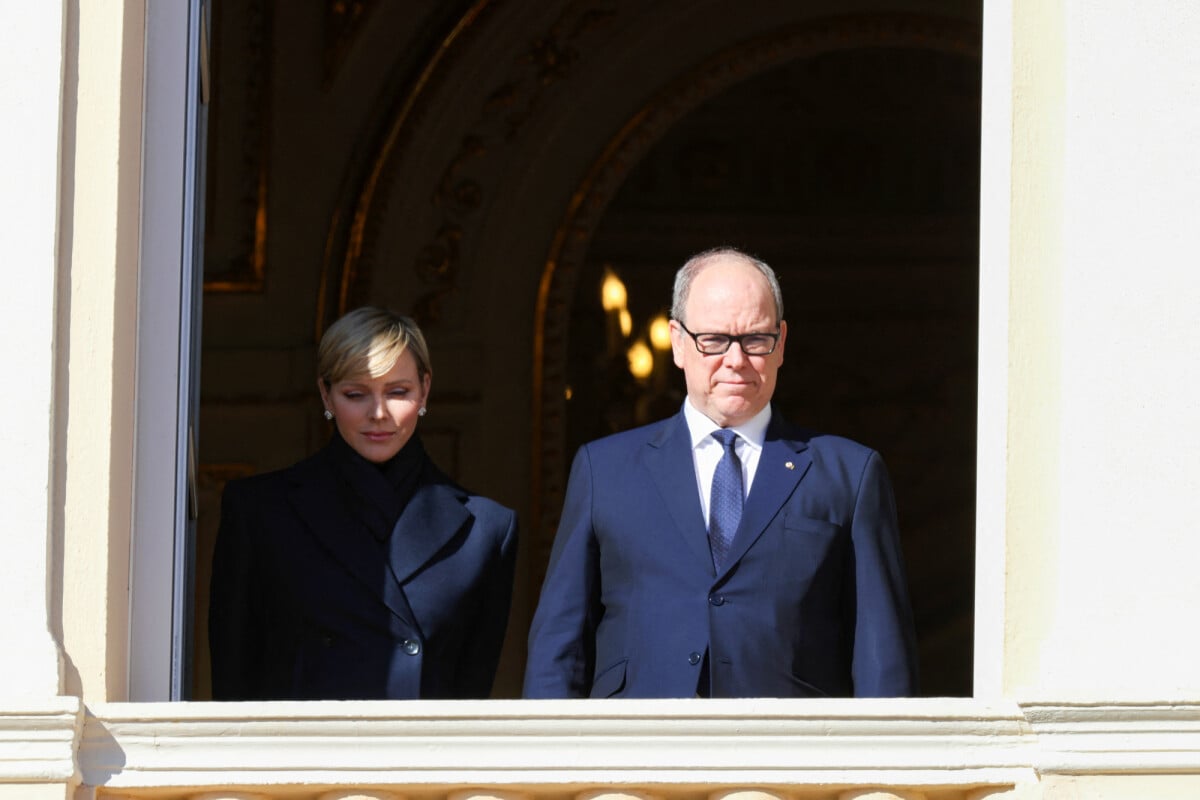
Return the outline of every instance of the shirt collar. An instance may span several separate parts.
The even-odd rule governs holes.
[[[713,432],[721,427],[701,412],[691,403],[690,398],[685,398],[683,405],[683,413],[689,429],[693,449],[709,438]],[[743,439],[757,448],[761,448],[765,440],[766,431],[771,418],[771,406],[769,402],[761,411],[745,423],[731,428]]]

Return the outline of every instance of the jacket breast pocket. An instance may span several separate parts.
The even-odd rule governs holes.
[[[789,535],[807,535],[814,536],[824,539],[833,539],[841,532],[842,527],[834,523],[824,520],[816,519],[795,514],[788,514],[784,520],[784,527]]]
[[[843,527],[831,522],[792,514],[784,519],[782,535],[778,540],[778,549],[772,554],[774,561],[768,571],[788,586],[822,587],[831,592],[839,583],[847,565],[849,534]]]

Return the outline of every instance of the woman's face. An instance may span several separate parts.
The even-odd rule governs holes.
[[[431,382],[430,376],[419,377],[416,362],[412,352],[405,350],[388,373],[374,378],[367,375],[352,376],[348,379],[336,382],[327,388],[319,378],[318,384],[325,408],[333,413],[336,426],[343,439],[359,454],[373,463],[383,463],[397,454],[410,439],[416,427],[420,409],[425,406]]]

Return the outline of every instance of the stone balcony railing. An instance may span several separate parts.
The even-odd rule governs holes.
[[[970,800],[1011,794],[1037,798],[1037,784],[1048,775],[1200,775],[1200,704],[1167,702],[1079,704],[985,702],[971,699],[393,702],[102,704],[83,709],[75,698],[59,698],[40,709],[0,709],[0,783],[79,783],[77,798],[348,800],[485,800],[882,800]]]

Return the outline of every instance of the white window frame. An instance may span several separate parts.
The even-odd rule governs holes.
[[[194,431],[198,370],[192,370],[193,349],[198,341],[202,266],[195,262],[197,234],[202,230],[203,204],[196,201],[204,154],[198,135],[203,107],[187,98],[199,98],[202,89],[200,58],[206,0],[189,0],[185,3],[147,3],[142,233],[139,305],[136,465],[131,571],[129,700],[182,700],[187,690],[190,593],[189,501],[194,509],[194,480],[189,477],[190,439]],[[981,165],[979,353],[976,512],[976,576],[973,698],[991,699],[1003,697],[1005,550],[1007,488],[1010,188],[1012,155],[1012,10],[1009,2],[986,2],[984,8],[984,44]]]
[[[196,365],[202,269],[197,257],[203,224],[203,204],[197,201],[204,174],[202,61],[205,54],[204,0],[146,4],[141,233],[139,275],[134,506],[131,554],[130,640],[128,697],[135,701],[184,699],[188,689],[190,634],[189,616],[195,503],[195,478],[193,452],[198,370]]]

